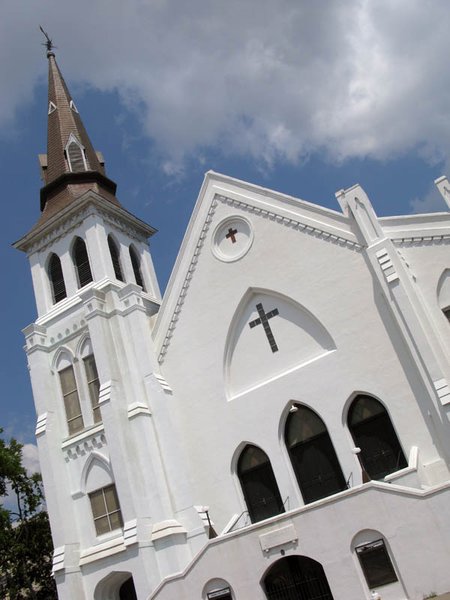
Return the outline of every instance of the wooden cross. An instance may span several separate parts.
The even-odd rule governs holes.
[[[271,349],[273,353],[278,351],[278,347],[276,343],[268,320],[273,317],[278,315],[279,313],[278,309],[276,308],[272,310],[267,313],[265,313],[262,303],[258,303],[256,307],[259,317],[249,323],[249,327],[252,328],[256,327],[258,325],[262,324],[267,338],[269,342]]]
[[[226,236],[225,235],[226,239],[231,239],[231,243],[232,241],[233,245],[236,241],[235,235],[237,234],[237,230],[235,229],[229,228],[227,235]]]

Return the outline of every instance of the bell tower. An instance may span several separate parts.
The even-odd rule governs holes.
[[[161,299],[147,241],[156,231],[124,209],[116,196],[116,185],[106,174],[102,155],[94,149],[57,64],[51,43],[47,44],[48,71],[48,153],[39,157],[44,184],[40,194],[41,215],[34,227],[14,245],[29,257],[37,309],[37,320],[24,330],[27,355],[37,415],[36,435],[55,549],[53,566],[60,600],[144,597],[167,575],[182,570],[207,539],[206,530],[197,512],[185,474],[177,427],[170,414],[175,398],[159,371],[152,339],[152,327]]]

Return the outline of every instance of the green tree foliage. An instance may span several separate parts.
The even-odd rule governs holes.
[[[52,553],[53,549],[47,512],[41,508],[44,502],[41,479],[39,474],[28,475],[22,464],[22,445],[13,438],[8,442],[0,438],[0,597],[9,600],[33,599],[38,600],[52,600],[57,598],[56,589],[51,573]]]

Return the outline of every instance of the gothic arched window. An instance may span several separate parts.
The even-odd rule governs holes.
[[[69,365],[59,371],[59,375],[64,404],[69,435],[72,435],[84,429],[84,423],[75,375],[73,366]]]
[[[52,291],[53,302],[56,303],[67,297],[63,274],[60,259],[56,254],[52,254],[48,264],[48,273]]]
[[[407,466],[407,462],[388,413],[382,404],[372,396],[360,395],[355,398],[350,407],[348,415],[348,425],[356,447],[361,449],[360,457],[364,470],[371,479],[381,479],[389,474]]]
[[[89,354],[83,358],[83,360],[91,404],[94,423],[98,423],[102,421],[101,411],[100,409],[99,400],[100,384],[95,359],[93,354]]]
[[[84,241],[79,237],[77,237],[73,246],[73,250],[72,254],[77,273],[78,283],[80,288],[84,286],[93,281],[86,245]]]
[[[238,475],[248,510],[250,518],[253,523],[263,520],[278,514],[284,511],[283,505],[276,480],[268,456],[259,448],[253,445],[247,445],[243,450],[239,458],[237,468]]]
[[[117,246],[113,238],[109,234],[108,239],[108,245],[116,279],[123,282],[124,280],[121,267],[118,247]]]
[[[285,430],[285,441],[293,467],[305,504],[326,497],[344,490],[347,486],[332,443],[326,427],[321,418],[313,410],[301,405],[293,405],[287,420]]]
[[[132,245],[129,248],[130,257],[134,274],[135,279],[137,285],[141,286],[144,291],[145,291],[140,265],[140,260],[138,255],[136,251]]]

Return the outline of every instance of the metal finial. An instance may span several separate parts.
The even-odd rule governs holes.
[[[51,53],[54,48],[56,48],[53,43],[49,36],[44,30],[41,25],[39,27],[41,31],[44,35],[47,41],[42,44],[43,45],[47,48],[47,53]]]

